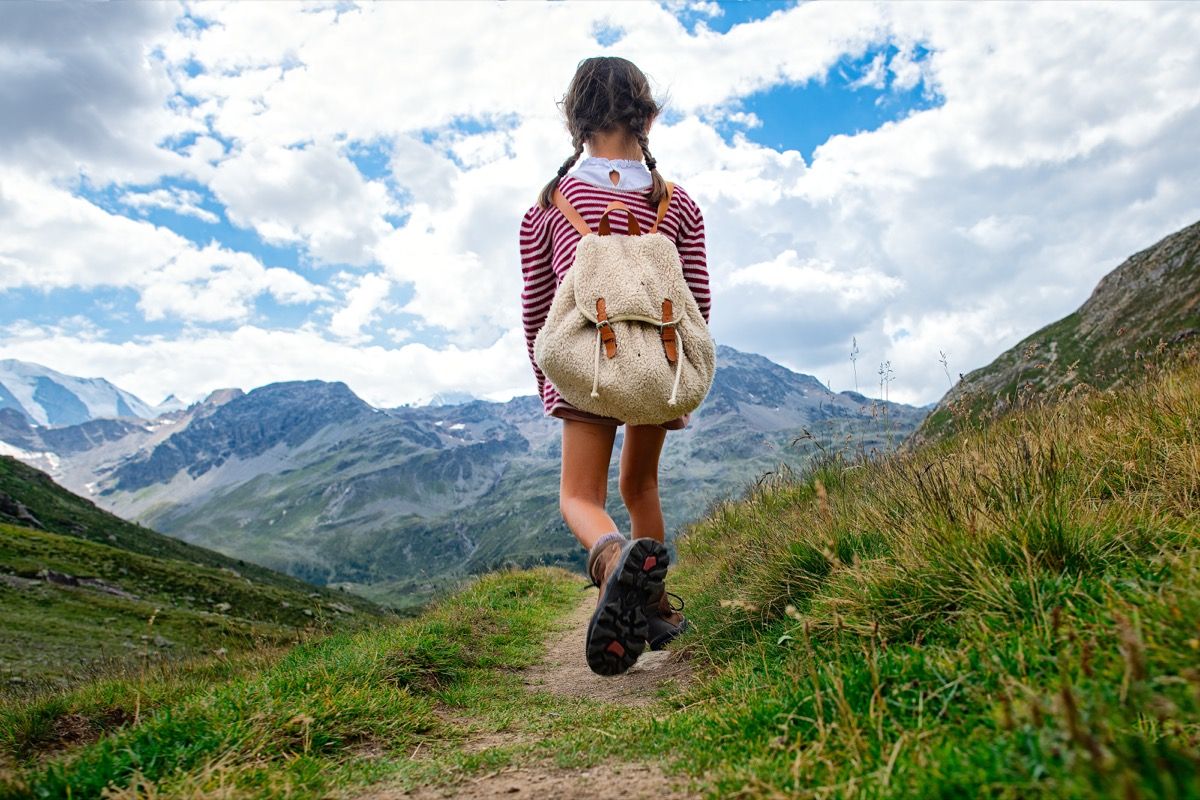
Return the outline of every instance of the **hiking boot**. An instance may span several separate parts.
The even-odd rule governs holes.
[[[616,675],[628,670],[644,650],[649,633],[645,609],[650,599],[661,593],[669,561],[669,555],[664,545],[652,539],[641,538],[630,541],[605,536],[597,542],[588,560],[589,575],[600,590],[597,606],[588,627],[585,647],[587,662],[592,671],[601,675]]]
[[[647,643],[652,651],[661,650],[672,640],[690,627],[682,612],[684,605],[682,598],[664,590],[656,596],[652,597],[644,610],[647,620]],[[678,603],[677,607],[671,601],[672,597]]]

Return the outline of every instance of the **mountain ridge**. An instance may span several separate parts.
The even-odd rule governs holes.
[[[337,584],[394,605],[408,594],[428,596],[447,580],[509,564],[576,564],[583,556],[558,514],[559,426],[556,419],[545,417],[537,396],[520,396],[503,403],[476,400],[450,405],[373,409],[341,382],[295,381],[216,396],[152,422],[105,432],[75,432],[76,441],[94,443],[90,449],[57,452],[40,431],[27,431],[21,445],[28,452],[45,450],[57,460],[56,473],[68,487],[87,495],[114,512],[182,538],[322,584]],[[813,453],[795,440],[807,429],[842,447],[848,434],[864,449],[880,449],[914,428],[924,411],[893,403],[886,423],[879,402],[851,393],[833,393],[817,380],[760,357],[721,346],[713,389],[687,430],[672,433],[663,452],[662,479],[668,529],[674,530],[721,498],[784,466],[799,469]],[[622,507],[612,508],[617,524],[628,525]]]
[[[1200,221],[1180,229],[1129,257],[1102,278],[1079,309],[1029,335],[987,365],[968,373],[942,398],[914,436],[914,443],[943,436],[953,429],[956,418],[964,421],[998,414],[1020,404],[1052,398],[1080,386],[1103,390],[1122,383],[1165,351],[1200,335]]]

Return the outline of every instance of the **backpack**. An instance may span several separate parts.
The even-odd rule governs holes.
[[[555,205],[581,234],[574,260],[557,289],[547,317],[534,342],[534,360],[566,401],[585,412],[619,419],[633,425],[660,424],[697,409],[710,389],[715,371],[715,346],[697,303],[684,278],[680,256],[674,242],[658,232],[675,187],[669,183],[652,228],[643,236],[633,212],[620,200],[608,204],[594,233],[558,189],[554,194]],[[610,235],[609,215],[623,211],[629,218],[629,235]]]

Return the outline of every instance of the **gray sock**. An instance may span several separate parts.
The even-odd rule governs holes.
[[[614,531],[599,538],[590,549],[587,561],[587,575],[592,581],[594,585],[599,585],[594,575],[593,569],[596,561],[601,551],[607,547],[610,543],[615,541],[623,543],[626,541],[624,535],[618,531]]]

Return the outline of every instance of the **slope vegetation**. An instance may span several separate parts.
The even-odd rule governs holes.
[[[380,618],[384,610],[358,597],[316,588],[298,580],[178,541],[113,516],[56,485],[44,474],[8,457],[0,457],[0,692],[24,693],[42,686],[76,683],[100,672],[120,672],[132,666],[205,654],[223,655],[273,644],[291,643],[313,631],[346,626],[355,627]]]

